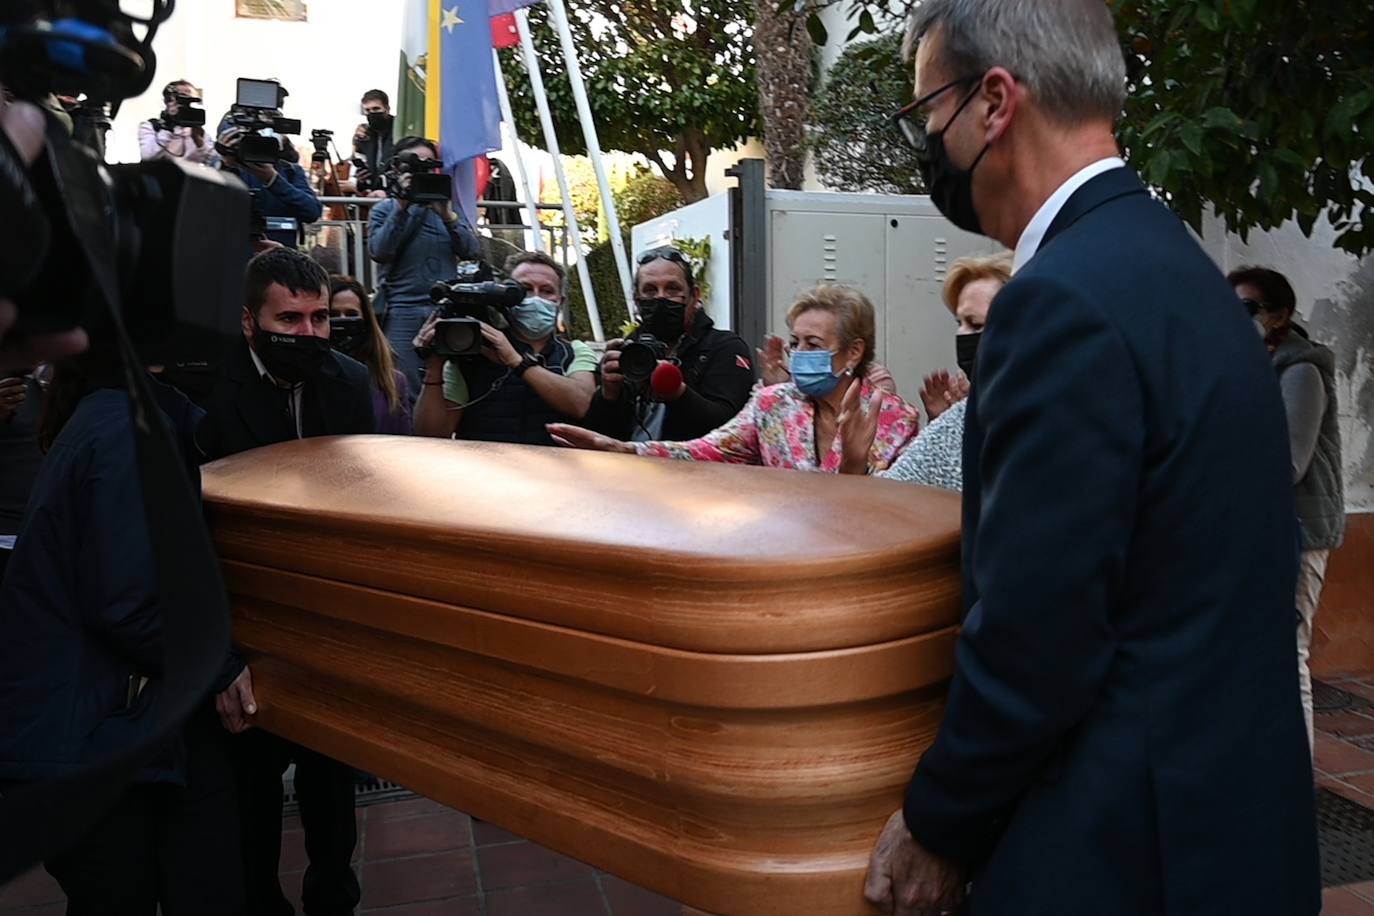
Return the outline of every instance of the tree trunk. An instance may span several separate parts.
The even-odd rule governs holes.
[[[755,14],[754,38],[759,102],[768,168],[769,185],[777,188],[800,189],[803,181],[806,152],[806,125],[813,74],[814,46],[805,27],[806,12],[778,13],[776,0],[754,0]]]

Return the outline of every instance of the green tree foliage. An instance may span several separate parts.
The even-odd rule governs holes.
[[[666,179],[646,169],[641,169],[631,176],[623,188],[614,194],[615,205],[623,230],[627,233],[636,225],[649,221],[683,206],[684,200],[675,186]]]
[[[810,144],[818,174],[829,188],[848,192],[869,191],[885,193],[917,194],[923,191],[915,154],[891,119],[893,113],[912,99],[912,71],[902,63],[900,55],[901,33],[894,32],[874,40],[857,43],[846,48],[832,68],[812,106]]]
[[[1131,163],[1182,218],[1198,229],[1209,205],[1242,239],[1250,229],[1270,229],[1292,218],[1307,234],[1323,215],[1337,231],[1336,245],[1356,255],[1374,250],[1374,12],[1368,0],[1109,0],[1127,59],[1130,94],[1118,135]],[[910,8],[911,0],[822,0],[810,8],[813,38],[826,39],[817,11],[841,5],[856,24],[853,31],[874,33]],[[780,6],[789,10],[797,0],[781,0]]]
[[[691,202],[707,197],[705,167],[711,149],[733,147],[759,130],[750,0],[580,0],[569,7],[570,22],[602,148],[642,154]],[[530,18],[559,143],[566,154],[583,154],[586,149],[557,36],[549,23],[546,5],[530,7]],[[518,48],[501,52],[517,126],[522,140],[543,149],[544,142],[522,57]]]

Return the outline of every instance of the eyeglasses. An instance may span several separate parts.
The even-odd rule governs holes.
[[[649,249],[640,254],[636,260],[637,267],[641,267],[656,260],[666,260],[681,265],[686,275],[688,290],[695,288],[692,265],[690,259],[680,250],[672,246],[661,246],[656,248]]]
[[[892,116],[892,120],[912,148],[919,154],[925,154],[928,146],[928,135],[927,131],[928,113],[922,110],[938,97],[952,88],[981,80],[984,74],[977,74],[954,80],[903,107]],[[960,111],[973,96],[971,92],[959,106]]]

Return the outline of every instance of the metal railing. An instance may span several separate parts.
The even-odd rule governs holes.
[[[308,252],[317,247],[336,252],[340,272],[350,273],[369,289],[376,288],[373,263],[368,257],[366,247],[368,216],[370,208],[386,198],[319,196],[319,201],[326,208],[337,206],[345,208],[345,219],[320,219],[303,227],[303,250]],[[541,213],[541,224],[535,231],[524,222],[525,204],[518,202],[478,200],[477,204],[482,211],[476,227],[480,234],[487,234],[521,248],[532,248],[530,232],[548,233],[544,249],[559,259],[566,269],[571,265],[569,228],[563,221],[562,205],[541,203],[535,205]],[[489,223],[489,214],[494,210],[512,211],[519,223],[511,225]],[[542,224],[543,211],[557,213],[558,221],[553,225]]]

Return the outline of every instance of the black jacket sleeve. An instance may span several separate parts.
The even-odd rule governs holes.
[[[723,337],[712,350],[701,374],[679,399],[671,403],[668,410],[671,427],[675,432],[672,438],[695,438],[723,425],[739,413],[749,399],[755,380],[748,346],[741,338],[733,334]],[[684,430],[700,430],[689,435],[679,435]]]
[[[587,415],[581,420],[583,427],[623,441],[630,439],[633,430],[634,416],[634,398],[627,390],[619,400],[613,401],[604,398],[599,385],[594,394]]]
[[[938,855],[970,864],[990,855],[1018,799],[1050,764],[1060,745],[1096,702],[1116,650],[1113,622],[1137,513],[1144,446],[1144,395],[1131,354],[1115,325],[1073,288],[1039,278],[1004,288],[978,351],[978,384],[968,409],[983,433],[979,464],[982,486],[981,512],[963,549],[971,551],[974,600],[956,646],[956,667],[940,732],[915,771],[904,805],[905,822],[919,844]]]

